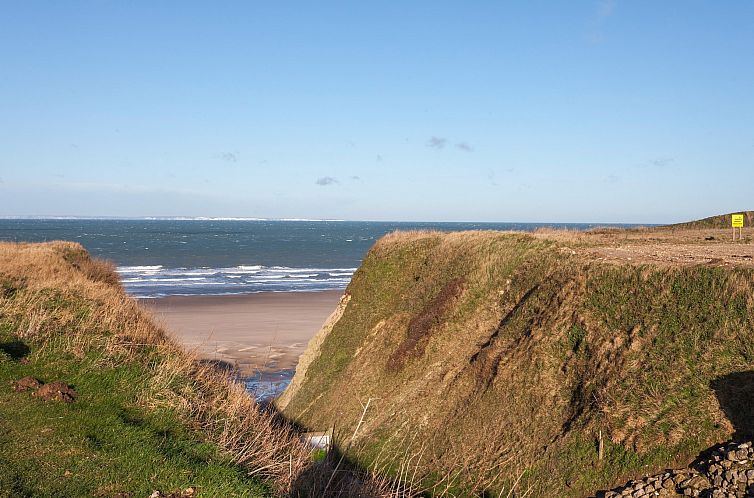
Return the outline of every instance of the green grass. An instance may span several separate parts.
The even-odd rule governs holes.
[[[745,223],[744,221],[745,227],[751,227],[754,220],[754,211],[735,211],[735,212],[722,215],[713,216],[698,220],[670,225],[660,228],[683,229],[708,229],[731,228],[731,215],[740,213],[744,215]]]
[[[0,497],[49,497],[112,496],[118,493],[129,493],[135,497],[149,496],[154,490],[169,492],[195,487],[199,496],[233,496],[242,497],[273,496],[266,486],[248,477],[242,469],[220,454],[214,445],[203,441],[198,433],[185,426],[174,412],[166,409],[151,410],[139,405],[138,397],[151,374],[143,365],[132,363],[109,366],[97,352],[90,352],[82,358],[75,357],[50,341],[42,350],[18,340],[9,324],[0,322]],[[26,392],[16,393],[10,383],[25,376],[32,376],[46,382],[61,380],[73,385],[78,394],[77,402],[70,404],[39,399]]]
[[[371,251],[349,286],[350,304],[321,347],[321,356],[312,363],[301,386],[284,411],[311,430],[323,430],[334,425],[347,434],[356,426],[367,398],[373,401],[353,454],[362,466],[376,465],[397,478],[400,458],[421,452],[419,441],[428,447],[418,475],[427,485],[460,467],[464,471],[453,482],[474,492],[485,482],[495,494],[520,478],[520,490],[531,489],[531,496],[582,496],[670,466],[685,466],[699,452],[733,434],[712,383],[732,373],[754,371],[753,320],[754,273],[750,269],[697,266],[668,267],[608,264],[576,256],[533,238],[510,235],[451,235],[427,234],[386,240]],[[465,276],[465,291],[433,331],[424,353],[396,373],[385,368],[385,361],[406,336],[408,325],[449,280]],[[597,434],[604,433],[604,459],[597,456]]]

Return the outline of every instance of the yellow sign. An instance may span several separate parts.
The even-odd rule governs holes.
[[[732,227],[735,228],[742,228],[744,225],[744,215],[742,214],[733,214],[732,217]]]

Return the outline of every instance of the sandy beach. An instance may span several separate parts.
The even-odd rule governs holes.
[[[339,291],[273,293],[262,293],[233,296],[177,296],[142,300],[143,304],[152,309],[157,320],[169,330],[186,348],[196,351],[204,359],[224,361],[238,366],[244,375],[259,370],[281,370],[294,368],[308,342],[335,308],[343,292]]]

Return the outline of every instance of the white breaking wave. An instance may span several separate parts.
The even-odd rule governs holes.
[[[118,267],[117,271],[120,273],[133,273],[149,271],[158,271],[162,269],[162,265],[157,265],[153,266],[128,266]]]
[[[346,288],[357,268],[294,268],[282,266],[245,265],[223,268],[198,267],[194,268],[166,268],[160,264],[148,266],[122,266],[117,269],[126,292],[136,297],[148,298],[172,295],[220,295],[262,292],[317,291]]]

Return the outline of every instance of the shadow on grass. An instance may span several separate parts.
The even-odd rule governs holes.
[[[343,453],[342,448],[349,448],[348,437],[333,428],[334,434],[328,451],[323,459],[314,459],[315,448],[312,448],[312,461],[301,473],[294,477],[288,496],[292,498],[384,498],[386,494],[384,487],[381,491],[378,485],[371,481],[371,473],[360,465],[347,455]],[[290,429],[295,433],[302,436],[312,429],[301,425],[282,414],[270,399],[269,402],[259,405],[261,409],[273,416],[277,423]],[[403,496],[396,493],[395,496]]]
[[[206,452],[207,448],[193,445],[193,441],[175,429],[178,427],[169,427],[164,425],[161,420],[153,420],[149,417],[143,416],[137,412],[122,408],[117,414],[119,421],[125,426],[140,431],[142,436],[152,441],[159,452],[168,460],[181,459],[189,463],[193,466],[199,466],[207,464],[212,455]],[[88,434],[86,439],[95,447],[103,445],[103,440],[96,435]]]
[[[710,387],[713,389],[726,416],[733,426],[735,431],[733,436],[733,440],[740,441],[750,439],[754,436],[754,371],[732,373],[718,378],[710,382]]]
[[[298,498],[322,497],[331,498],[345,496],[353,498],[383,498],[385,494],[380,492],[374,485],[370,485],[367,472],[345,456],[334,445],[329,451],[325,459],[311,464],[297,477],[292,485],[290,496]]]
[[[30,353],[30,349],[28,345],[21,341],[17,340],[13,340],[0,343],[0,350],[6,354],[13,359],[17,361],[25,357]]]

